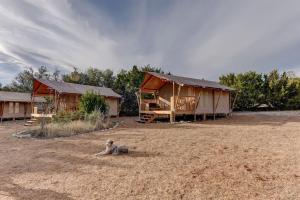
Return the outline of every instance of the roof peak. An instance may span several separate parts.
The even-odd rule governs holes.
[[[68,84],[86,86],[97,87],[102,88],[106,88],[110,89],[110,88],[103,86],[99,86],[91,85],[76,83],[66,82],[62,80],[57,80],[47,79],[39,78],[41,79],[36,78],[36,80],[47,81],[55,82],[60,83]]]
[[[235,90],[227,86],[221,84],[215,81],[213,81],[202,79],[193,78],[181,76],[165,74],[154,72],[146,72],[149,74],[159,78],[174,82],[180,85],[187,85],[196,87],[209,88],[214,88],[224,90]]]

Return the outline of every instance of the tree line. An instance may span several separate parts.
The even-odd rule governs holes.
[[[269,110],[283,110],[300,109],[300,78],[296,78],[295,74],[292,72],[287,72],[279,73],[279,71],[275,69],[269,73],[258,73],[254,71],[250,71],[245,73],[238,73],[240,74],[230,73],[219,77],[220,83],[226,85],[235,89],[233,97],[236,98],[234,106],[235,110],[244,111],[258,110],[262,109]]]
[[[62,80],[66,82],[80,84],[111,88],[123,97],[121,108],[121,114],[132,115],[138,115],[138,107],[136,93],[139,87],[143,80],[144,72],[149,71],[153,72],[164,73],[161,68],[145,65],[147,66],[132,66],[132,68],[128,70],[122,70],[115,75],[111,69],[102,70],[95,68],[90,67],[85,71],[81,71],[77,68],[73,68],[72,72],[65,74],[61,74],[60,71],[56,70],[54,72],[50,72],[46,66],[42,66],[35,71],[31,68],[26,68],[15,77],[11,84],[2,87],[0,86],[0,90],[8,91],[23,92],[31,92],[33,87],[33,78],[39,78],[55,80]]]
[[[35,71],[31,68],[27,68],[20,72],[10,84],[5,86],[0,86],[0,90],[23,92],[32,92],[33,78],[40,78],[56,80],[62,80],[66,82],[88,85],[98,86],[102,87],[102,86],[111,88],[123,97],[123,102],[121,105],[121,114],[132,115],[138,114],[138,107],[136,93],[143,80],[144,72],[150,71],[154,72],[163,73],[165,72],[160,68],[148,65],[146,66],[133,66],[128,70],[122,70],[115,75],[111,69],[102,70],[90,67],[85,71],[81,71],[77,68],[73,68],[72,72],[65,74],[61,74],[59,70],[55,70],[54,72],[50,72],[47,67],[42,66]],[[226,74],[219,77],[220,83],[228,86],[234,88],[232,102],[235,98],[235,105],[234,109],[239,111],[250,110],[257,110],[263,107],[269,110],[300,109],[300,78],[296,78],[294,74],[290,72],[279,73],[278,70],[274,70],[269,73],[259,73],[252,71],[237,74],[233,73]]]

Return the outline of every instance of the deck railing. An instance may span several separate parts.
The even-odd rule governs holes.
[[[158,110],[179,111],[193,111],[195,110],[196,102],[196,98],[193,96],[175,96],[175,98],[171,97],[169,102],[168,100],[161,97],[159,97],[156,99],[143,99],[141,105],[141,110],[144,111]],[[152,108],[149,106],[151,103],[155,103],[157,106],[157,108]]]
[[[175,100],[175,111],[193,111],[195,109],[196,101],[195,97],[193,96],[181,96],[177,97],[176,95]]]

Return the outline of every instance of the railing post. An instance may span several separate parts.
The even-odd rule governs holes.
[[[170,109],[171,113],[170,111],[170,123],[173,123],[175,120],[175,99],[173,95],[170,100],[171,100],[171,104]]]

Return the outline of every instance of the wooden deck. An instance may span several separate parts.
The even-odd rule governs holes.
[[[43,114],[33,113],[32,112],[31,117],[36,118],[51,118],[56,114]]]
[[[167,115],[171,114],[171,111],[169,110],[156,110],[146,111],[142,110],[141,112],[140,110],[140,113],[145,114],[152,114],[163,115]]]

